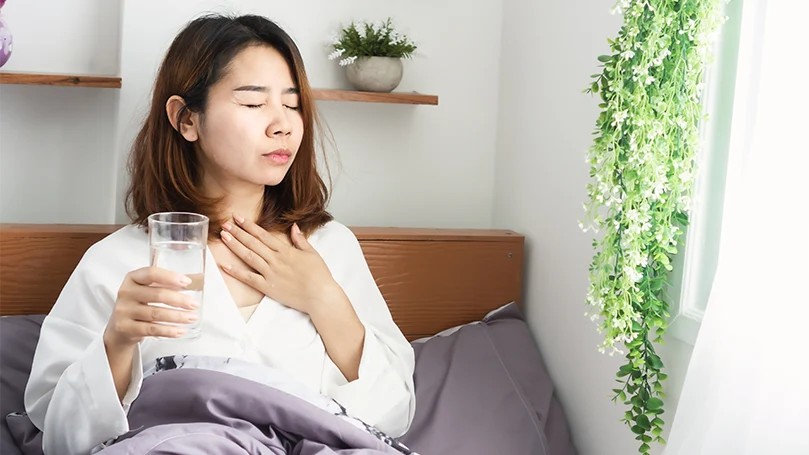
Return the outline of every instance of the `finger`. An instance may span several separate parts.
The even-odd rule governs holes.
[[[153,305],[139,305],[132,316],[133,320],[144,322],[172,323],[181,324],[188,324],[196,321],[199,317],[195,312],[166,308]]]
[[[177,338],[185,334],[186,330],[185,328],[176,326],[158,323],[131,320],[124,323],[122,323],[122,332],[127,334],[132,337],[156,337]]]
[[[253,222],[245,219],[241,216],[235,213],[233,217],[239,227],[257,239],[262,243],[274,251],[279,252],[291,246],[289,243],[266,231],[265,229]]]
[[[171,288],[184,288],[193,281],[190,278],[182,274],[157,267],[145,267],[129,273],[128,277],[137,284],[145,286],[155,285]]]
[[[138,286],[131,294],[132,299],[142,304],[155,303],[160,303],[174,307],[191,310],[198,308],[199,302],[191,296],[184,295],[177,291],[171,289],[158,287],[144,286]]]
[[[230,232],[224,230],[219,234],[223,241],[228,247],[232,251],[254,270],[262,274],[266,274],[269,269],[268,262],[272,254],[275,254],[265,246],[259,247],[264,250],[261,254],[252,248],[245,245],[242,240],[247,236],[255,240],[254,238],[237,227],[231,226]],[[239,230],[241,239],[237,238],[233,233]]]
[[[292,227],[291,236],[292,240],[295,246],[299,249],[305,251],[314,251],[313,247],[309,243],[307,239],[298,226],[296,222]]]
[[[224,271],[238,280],[247,285],[266,294],[266,290],[265,289],[267,281],[262,275],[250,271],[243,268],[234,267],[228,264],[221,267]]]

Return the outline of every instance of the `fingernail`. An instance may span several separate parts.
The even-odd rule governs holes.
[[[226,242],[230,242],[232,239],[233,238],[230,233],[227,232],[223,230],[220,234],[221,238]]]
[[[192,313],[187,316],[187,320],[190,322],[193,322],[197,320],[198,318],[198,316],[196,314]]]
[[[237,222],[241,224],[245,221],[243,217],[242,217],[238,214],[234,213],[233,216],[236,221]]]
[[[221,266],[225,271],[230,272],[232,270],[232,266],[230,264],[226,264]]]
[[[199,302],[195,299],[191,297],[187,297],[186,300],[186,302],[190,307],[195,309],[199,307]]]
[[[188,277],[186,276],[182,276],[179,280],[180,284],[184,285],[188,285],[191,284],[192,280]]]
[[[176,336],[181,336],[185,334],[186,330],[181,328],[176,328],[178,329],[175,329]]]
[[[227,231],[229,231],[232,229],[232,225],[228,222],[226,222],[222,224],[222,228]]]

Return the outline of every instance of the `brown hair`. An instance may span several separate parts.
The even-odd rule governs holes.
[[[218,15],[207,15],[192,21],[177,35],[166,54],[155,81],[150,110],[134,142],[128,162],[131,179],[126,195],[127,213],[135,224],[145,227],[149,214],[170,211],[196,212],[210,217],[216,214],[221,200],[205,197],[198,186],[201,180],[201,169],[194,146],[172,127],[165,110],[166,103],[171,96],[180,95],[186,103],[178,114],[177,125],[187,110],[204,114],[210,88],[223,78],[232,59],[246,47],[258,45],[271,46],[283,56],[292,70],[292,76],[300,94],[300,106],[304,129],[302,141],[294,161],[282,182],[275,186],[266,186],[258,224],[271,231],[287,231],[296,222],[306,235],[333,218],[326,210],[329,192],[317,169],[316,148],[323,150],[323,134],[300,52],[289,35],[268,18],[252,15],[233,17]],[[212,236],[224,220],[211,219]]]

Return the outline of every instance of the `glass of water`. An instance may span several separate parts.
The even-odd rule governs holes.
[[[196,321],[190,324],[174,324],[184,328],[186,332],[181,338],[197,338],[200,334],[202,319],[202,307],[209,218],[196,213],[178,212],[153,213],[148,219],[149,242],[150,248],[150,265],[156,267],[180,273],[190,278],[192,282],[180,292],[195,299],[199,304],[196,310],[185,310],[196,312],[198,317]],[[153,303],[153,305],[170,307],[161,303]]]

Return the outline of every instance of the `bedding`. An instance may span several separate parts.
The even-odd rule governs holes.
[[[163,358],[150,367],[139,398],[133,404],[129,414],[132,431],[99,452],[103,455],[137,454],[161,444],[159,453],[192,453],[195,446],[203,453],[219,453],[370,454],[405,453],[458,455],[499,453],[506,454],[575,455],[566,420],[540,353],[518,307],[513,302],[479,320],[412,343],[416,354],[416,416],[409,432],[396,441],[344,413],[338,402],[301,390],[273,369],[216,358],[182,357]],[[22,398],[42,316],[0,317],[0,382],[2,393],[0,404],[5,421],[0,420],[1,453],[6,454],[41,454],[41,437],[22,411]]]

